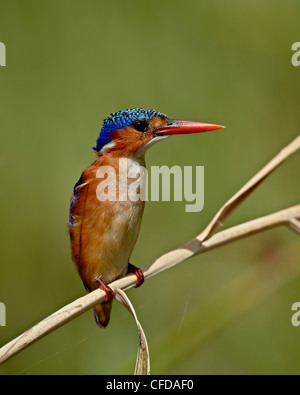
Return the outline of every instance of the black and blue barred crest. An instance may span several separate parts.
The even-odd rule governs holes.
[[[126,109],[128,110],[123,110],[113,113],[107,118],[104,120],[102,128],[99,136],[97,140],[97,145],[92,148],[96,151],[100,151],[104,145],[111,142],[110,135],[113,131],[131,126],[134,122],[139,121],[147,121],[156,117],[166,117],[166,115],[160,112],[154,110],[142,109]]]

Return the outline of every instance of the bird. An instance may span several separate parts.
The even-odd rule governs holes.
[[[100,328],[106,327],[109,323],[114,293],[108,284],[115,280],[131,272],[137,276],[136,287],[140,286],[145,279],[142,270],[131,264],[129,260],[139,234],[145,203],[144,199],[120,199],[120,190],[125,188],[126,194],[132,186],[133,179],[126,176],[126,180],[121,179],[120,159],[126,160],[127,172],[139,172],[145,165],[145,153],[153,144],[172,135],[206,132],[225,128],[220,125],[197,122],[177,120],[169,118],[163,113],[155,110],[139,108],[135,108],[114,112],[104,120],[99,136],[93,149],[96,160],[86,169],[82,173],[74,187],[71,199],[69,214],[69,230],[72,258],[84,285],[88,293],[100,287],[105,293],[105,300],[94,307],[94,315],[96,323]],[[116,176],[115,186],[118,191],[114,199],[99,199],[99,185],[105,179],[98,176],[101,169],[114,169]]]

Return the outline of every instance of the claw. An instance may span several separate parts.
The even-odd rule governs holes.
[[[97,278],[96,281],[98,285],[99,288],[104,291],[106,295],[105,299],[103,303],[107,303],[114,298],[114,293],[112,289],[104,282],[100,279],[102,278]]]
[[[136,275],[137,279],[136,285],[135,288],[137,288],[143,284],[144,280],[144,275],[142,270],[133,265],[129,263],[128,266],[128,274],[131,273]]]

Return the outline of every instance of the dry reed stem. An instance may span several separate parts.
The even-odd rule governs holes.
[[[142,267],[146,279],[181,262],[194,255],[206,252],[221,246],[280,225],[285,225],[294,218],[300,218],[300,205],[292,207],[261,218],[256,219],[240,225],[225,230],[214,235],[208,240],[202,243],[196,238],[187,243],[181,247],[165,254],[156,260]],[[57,329],[93,307],[100,302],[104,301],[106,295],[102,290],[98,289],[67,305],[40,322],[24,333],[4,346],[0,350],[0,364],[4,362],[13,356],[43,337]],[[111,283],[110,286],[114,290],[118,288],[125,290],[135,285],[136,279],[134,275],[128,275]]]
[[[206,240],[225,220],[267,177],[280,165],[289,157],[298,150],[300,149],[300,134],[293,141],[284,148],[262,169],[248,182],[222,207],[216,215],[211,222],[203,231],[197,238],[202,241]]]
[[[138,330],[139,338],[139,344],[137,357],[135,370],[134,375],[150,375],[150,358],[147,340],[143,329],[138,319],[135,311],[129,299],[125,293],[119,288],[115,288],[115,296],[116,300],[120,302],[123,306],[127,308],[134,318],[136,322]]]

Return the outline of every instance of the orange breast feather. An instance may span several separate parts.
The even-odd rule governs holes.
[[[72,256],[85,287],[90,291],[98,287],[94,280],[100,276],[103,281],[107,283],[126,274],[130,255],[135,244],[139,232],[144,206],[144,202],[141,201],[133,202],[129,200],[124,202],[116,201],[107,201],[101,202],[97,197],[97,187],[102,180],[96,177],[99,166],[108,164],[116,169],[116,174],[118,178],[118,167],[115,158],[111,158],[108,163],[103,163],[103,157],[100,156],[90,167],[85,170],[77,184],[75,185],[70,209],[70,226],[69,228],[71,240]]]

